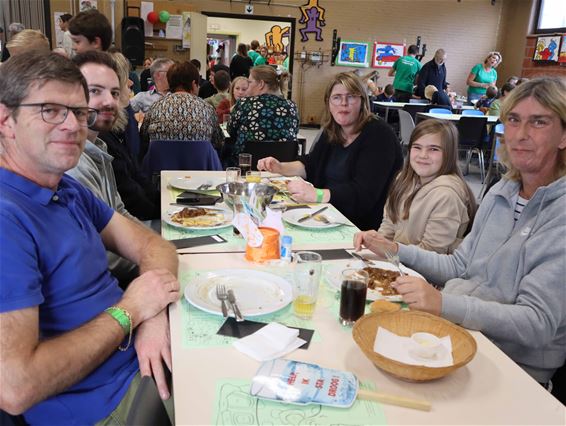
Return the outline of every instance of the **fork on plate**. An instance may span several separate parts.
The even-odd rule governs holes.
[[[392,263],[398,270],[401,276],[407,275],[402,271],[402,270],[400,266],[400,262],[398,254],[395,254],[390,251],[386,249],[383,250],[383,251],[388,262]]]
[[[226,304],[226,300],[228,299],[228,295],[225,286],[222,284],[218,284],[216,287],[216,296],[221,302],[221,307],[223,316],[225,319],[228,315],[228,312]]]

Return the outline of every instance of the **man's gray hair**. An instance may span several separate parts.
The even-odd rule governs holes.
[[[153,61],[151,66],[150,67],[150,74],[153,81],[154,79],[154,74],[157,72],[162,70],[166,66],[174,63],[175,62],[171,59],[167,58],[158,58]]]
[[[12,36],[24,30],[26,28],[25,27],[22,23],[16,22],[14,22],[9,25],[8,30]]]

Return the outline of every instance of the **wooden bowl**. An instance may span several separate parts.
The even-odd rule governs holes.
[[[416,311],[399,311],[388,313],[372,313],[364,316],[355,322],[352,333],[355,341],[367,357],[380,369],[400,379],[415,382],[423,382],[441,378],[463,366],[473,359],[477,349],[475,340],[468,331],[444,319],[427,313]],[[431,367],[410,365],[384,357],[373,350],[376,335],[378,327],[382,327],[400,336],[408,337],[417,332],[427,332],[439,337],[450,336],[452,344],[452,353],[454,365],[446,367]]]

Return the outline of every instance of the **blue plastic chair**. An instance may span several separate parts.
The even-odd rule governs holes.
[[[150,142],[148,151],[144,159],[142,168],[145,174],[151,177],[156,174],[158,174],[163,170],[209,170],[218,171],[223,169],[217,153],[212,145],[210,141],[186,141],[165,140]]]
[[[468,109],[462,111],[462,115],[475,116],[485,116],[485,115],[482,111],[473,109],[474,110]]]
[[[429,111],[429,113],[440,114],[451,114],[451,111],[445,108],[431,108]]]

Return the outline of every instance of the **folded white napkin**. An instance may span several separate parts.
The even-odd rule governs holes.
[[[271,323],[256,332],[233,343],[234,347],[243,353],[259,361],[265,361],[274,359],[285,355],[303,345],[306,341],[297,337],[300,331],[290,328],[278,323]]]
[[[443,349],[438,353],[436,358],[430,359],[416,357],[409,352],[412,346],[411,338],[399,336],[382,327],[378,327],[374,347],[375,352],[383,356],[406,364],[415,365],[420,365],[430,367],[444,367],[453,365],[452,346],[450,335],[440,338]]]

